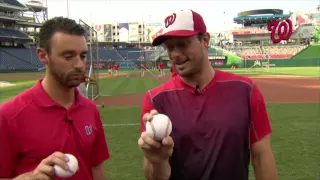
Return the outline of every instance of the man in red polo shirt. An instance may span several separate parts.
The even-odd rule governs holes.
[[[178,75],[173,66],[172,67],[171,65],[170,70],[172,77],[173,78]]]
[[[146,69],[145,65],[143,64],[141,64],[141,76],[144,77]]]
[[[160,70],[160,75],[162,76],[166,75],[165,74],[164,70],[165,66],[163,62],[160,62],[159,66]]]
[[[183,10],[168,16],[165,20],[165,27],[162,34],[153,40],[153,45],[159,45],[163,43],[167,50],[169,58],[179,75],[167,82],[149,91],[145,95],[142,108],[141,121],[141,136],[138,143],[144,154],[144,171],[146,178],[150,180],[159,179],[182,180],[248,180],[248,173],[250,158],[256,175],[256,179],[263,180],[277,180],[276,165],[270,145],[271,127],[263,97],[257,85],[249,78],[213,69],[208,62],[208,50],[210,37],[206,30],[206,26],[201,16],[196,12],[189,10]],[[172,121],[172,131],[171,135],[158,142],[149,137],[145,131],[145,121],[152,121],[152,117],[159,112],[167,115]]]
[[[98,109],[94,103],[88,99],[80,95],[76,87],[81,83],[85,76],[85,66],[88,49],[85,37],[86,31],[73,20],[61,17],[57,17],[47,21],[43,25],[39,34],[39,47],[37,51],[38,58],[46,65],[46,73],[44,79],[38,81],[35,86],[25,91],[1,106],[0,115],[0,179],[33,180],[45,180],[50,179],[61,180],[55,176],[53,165],[57,165],[67,170],[67,168],[65,153],[72,154],[77,158],[79,165],[79,169],[69,180],[106,180],[104,163],[109,157],[109,153],[103,128]]]
[[[114,68],[116,76],[118,74],[119,66],[120,65],[116,63],[115,65],[114,63]]]
[[[113,67],[111,63],[109,63],[108,68],[108,74],[112,75],[110,74],[112,74]]]

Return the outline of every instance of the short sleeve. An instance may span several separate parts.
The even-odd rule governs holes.
[[[108,144],[107,146],[106,138],[103,127],[102,122],[99,111],[97,109],[96,112],[96,128],[97,134],[96,132],[96,137],[92,153],[92,166],[96,166],[98,165],[109,158],[110,154],[109,153]]]
[[[12,143],[11,136],[12,133],[7,120],[4,116],[2,110],[1,106],[0,109],[0,160],[0,178],[11,178],[13,172],[15,168],[16,152],[14,147]]]
[[[141,114],[140,119],[140,131],[143,132],[147,129],[145,129],[145,124],[142,118],[143,118],[143,117],[145,113],[149,113],[151,110],[155,109],[153,104],[151,100],[150,93],[151,92],[149,92],[145,94],[143,101]]]
[[[251,90],[250,110],[250,115],[251,119],[250,123],[250,144],[257,142],[262,139],[266,136],[270,134],[271,134],[272,131],[270,122],[267,111],[265,102],[262,94],[256,84],[253,84],[252,91]]]

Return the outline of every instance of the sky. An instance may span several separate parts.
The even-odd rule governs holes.
[[[236,0],[205,0],[200,1],[190,0],[142,0],[138,1],[132,0],[128,1],[122,0],[69,0],[69,8],[67,8],[67,0],[41,0],[45,5],[47,2],[49,19],[56,16],[65,16],[77,20],[81,19],[89,24],[106,24],[118,22],[163,22],[164,18],[176,11],[184,9],[191,9],[202,15],[207,26],[208,32],[217,32],[234,27],[233,18],[236,17],[239,12],[248,10],[261,9],[265,9],[269,8],[274,9],[283,9],[285,14],[292,10],[307,11],[315,8],[319,5],[320,0],[271,0],[267,1],[261,0],[248,0],[244,1]]]

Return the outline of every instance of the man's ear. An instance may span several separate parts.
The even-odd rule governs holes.
[[[207,31],[206,34],[205,32],[203,37],[204,45],[206,48],[209,48],[210,39],[210,35]]]
[[[46,50],[42,48],[37,48],[36,51],[38,57],[41,62],[45,64],[48,64],[48,54]]]

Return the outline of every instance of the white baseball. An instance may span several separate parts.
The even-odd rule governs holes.
[[[78,170],[78,160],[75,158],[76,157],[70,154],[65,154],[69,160],[67,163],[68,167],[69,167],[68,171],[67,171],[63,169],[59,166],[55,165],[54,166],[55,175],[62,178],[68,178],[74,175]]]
[[[146,124],[146,131],[149,136],[158,141],[160,141],[164,138],[170,135],[172,130],[172,125],[171,121],[168,116],[167,116],[163,114],[158,114],[154,116],[151,122],[148,121]]]

